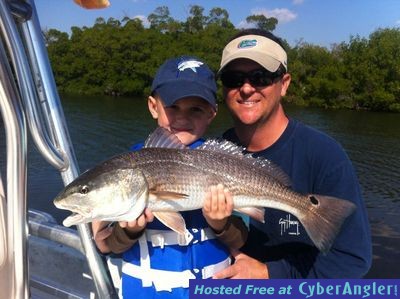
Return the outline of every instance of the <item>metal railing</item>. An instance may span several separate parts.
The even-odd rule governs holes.
[[[0,75],[0,101],[7,139],[7,180],[6,189],[7,215],[3,215],[7,222],[7,244],[6,248],[7,262],[12,274],[11,294],[10,298],[28,298],[29,290],[28,282],[29,278],[27,262],[27,230],[26,178],[27,170],[26,160],[27,152],[27,142],[26,123],[27,123],[34,142],[39,151],[48,162],[59,170],[65,186],[78,176],[79,172],[78,166],[70,139],[44,42],[34,3],[33,1],[0,0],[0,29],[5,47],[0,42],[0,58],[1,62]],[[98,254],[92,241],[90,227],[86,224],[78,225],[78,230],[99,298],[115,298],[116,294],[103,261]]]

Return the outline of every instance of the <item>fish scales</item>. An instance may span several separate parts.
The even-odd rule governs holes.
[[[284,202],[292,202],[298,209],[290,208],[292,213],[296,214],[300,212],[305,213],[309,210],[309,205],[304,202],[304,196],[300,196],[278,182],[259,168],[245,160],[240,160],[224,153],[211,153],[205,150],[187,150],[147,148],[140,151],[131,153],[131,163],[141,170],[146,178],[150,190],[171,191],[190,195],[189,209],[194,207],[201,208],[203,199],[210,186],[221,183],[228,188],[234,197],[239,196],[235,203],[236,207],[254,206],[275,207],[277,201],[288,207],[292,207]]]

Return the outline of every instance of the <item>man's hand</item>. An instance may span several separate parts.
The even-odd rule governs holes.
[[[215,279],[224,279],[228,278],[233,279],[269,279],[268,269],[266,265],[237,250],[231,250],[231,253],[235,260],[234,264],[223,270],[219,272],[212,277]]]
[[[229,191],[224,188],[222,184],[218,184],[217,186],[211,186],[209,192],[207,192],[203,208],[203,214],[207,222],[215,231],[219,232],[223,230],[227,222],[228,218],[232,213],[233,209],[233,200],[231,195]]]

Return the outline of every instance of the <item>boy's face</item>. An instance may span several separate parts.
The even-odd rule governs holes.
[[[188,145],[192,143],[204,135],[205,132],[209,125],[216,115],[216,112],[209,103],[198,97],[188,97],[177,100],[172,106],[165,107],[161,99],[157,97],[155,98],[150,96],[148,99],[148,106],[153,118],[157,120],[159,126],[167,129],[178,137],[183,144]]]

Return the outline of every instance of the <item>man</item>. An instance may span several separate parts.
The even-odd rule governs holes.
[[[348,157],[340,145],[327,135],[286,116],[281,100],[290,85],[291,77],[287,70],[287,55],[279,39],[269,32],[256,29],[248,29],[239,33],[224,48],[219,73],[227,106],[233,117],[234,127],[224,133],[224,138],[246,147],[247,151],[270,160],[278,165],[289,175],[294,190],[303,193],[309,193],[333,196],[351,201],[357,206],[356,210],[345,222],[333,245],[328,253],[322,253],[314,246],[300,222],[294,216],[279,210],[267,209],[265,215],[265,224],[252,220],[248,240],[240,252],[233,252],[236,260],[233,265],[216,274],[213,278],[358,278],[366,274],[371,264],[371,244],[369,224],[358,181]]]

